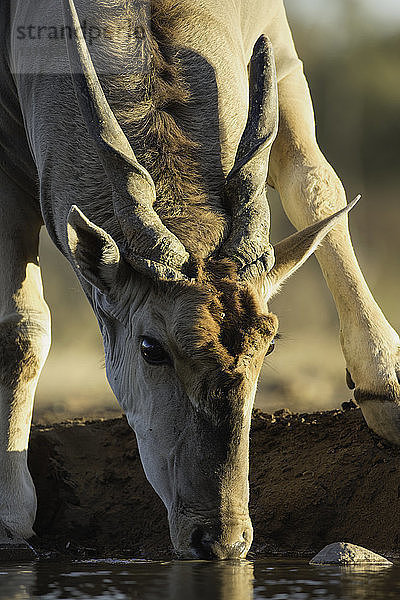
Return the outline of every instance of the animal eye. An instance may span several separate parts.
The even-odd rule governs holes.
[[[266,357],[267,356],[273,352],[275,348],[275,338],[273,338],[266,353]]]
[[[140,344],[141,353],[146,362],[153,365],[170,364],[170,358],[161,345],[158,341],[152,338],[143,336],[141,339]]]

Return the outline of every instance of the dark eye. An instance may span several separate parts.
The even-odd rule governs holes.
[[[275,348],[275,338],[273,338],[266,353],[266,357],[267,356],[273,352]]]
[[[140,344],[141,353],[143,357],[148,363],[153,365],[170,364],[170,358],[161,345],[158,341],[152,338],[143,336],[141,339]]]

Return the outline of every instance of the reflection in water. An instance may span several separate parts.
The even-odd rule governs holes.
[[[253,596],[253,563],[244,560],[209,563],[205,561],[148,562],[144,561],[99,560],[95,561],[64,563],[42,562],[23,565],[4,565],[0,570],[0,600],[21,600],[39,598],[43,600],[82,598],[126,599],[137,598],[145,600],[170,600],[251,600]]]
[[[176,562],[172,563],[168,576],[168,599],[203,600],[251,600],[253,596],[253,563],[243,560],[220,562],[213,564],[204,561]]]
[[[371,565],[363,569],[357,566],[347,567],[342,567],[342,585],[348,597],[357,600],[369,600],[377,598],[390,598],[399,596],[400,582],[397,582],[395,592],[394,589],[394,578],[399,578],[399,568],[395,569],[395,576],[392,572],[392,567],[385,565]],[[394,591],[394,597],[388,594]]]
[[[0,564],[0,596],[1,600],[23,600],[32,598],[32,591],[36,576],[33,564],[29,564],[21,566],[9,566]]]
[[[20,565],[0,565],[0,600],[28,600],[32,599],[51,600],[91,599],[146,600],[259,600],[267,598],[271,600],[306,600],[310,599],[343,600],[397,600],[400,596],[400,566],[387,567],[343,568],[332,566],[310,566],[304,561],[288,561],[272,559],[251,562],[246,560],[211,563],[203,561],[181,561],[161,562],[106,560],[63,563],[43,562]]]
[[[266,598],[273,600],[294,599],[304,600],[322,598],[329,600],[398,600],[400,593],[400,566],[388,567],[389,566],[360,565],[352,567],[343,567],[331,565],[322,566],[302,564],[297,561],[273,561],[270,565],[265,561],[255,561],[255,573],[254,600],[260,600]]]

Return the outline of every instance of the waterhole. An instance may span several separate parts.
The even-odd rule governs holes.
[[[156,562],[141,560],[101,560],[58,562],[43,561],[35,563],[5,564],[0,565],[0,600],[20,600],[31,599],[52,600],[92,599],[189,600],[299,600],[314,599],[337,600],[397,600],[400,595],[400,566],[347,568],[332,566],[319,567],[308,565],[307,561],[287,560],[226,561],[213,563],[204,561],[182,561]]]

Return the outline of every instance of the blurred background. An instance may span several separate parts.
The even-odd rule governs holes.
[[[400,329],[399,285],[400,257],[399,157],[400,153],[400,0],[304,0],[286,0],[287,11],[298,52],[304,63],[315,107],[319,145],[342,179],[350,199],[360,192],[364,197],[350,217],[351,232],[358,257],[367,280],[378,302],[395,328]],[[345,384],[345,369],[338,338],[338,323],[335,308],[316,261],[313,257],[285,286],[281,294],[271,304],[271,309],[279,316],[283,338],[265,364],[260,381],[256,405],[268,412],[284,407],[301,412],[337,407],[352,396]],[[106,382],[101,341],[94,316],[67,262],[52,246],[47,236],[43,232],[41,251],[45,293],[53,314],[53,345],[39,384],[34,416],[36,422],[54,421],[77,416],[108,416],[120,414],[119,407]],[[273,242],[293,232],[275,193],[270,191]]]

